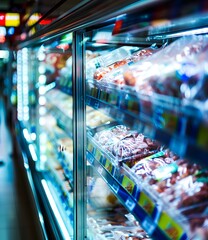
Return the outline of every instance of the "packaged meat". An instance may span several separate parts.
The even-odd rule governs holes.
[[[92,80],[95,72],[99,67],[105,68],[109,66],[118,61],[120,61],[128,57],[130,54],[129,50],[125,47],[121,47],[119,48],[114,50],[101,56],[99,56],[88,61],[86,65],[87,66],[86,73],[86,77],[88,80]]]
[[[155,179],[162,179],[166,178],[172,173],[176,171],[177,171],[177,167],[178,167],[176,163],[174,163],[178,158],[179,157],[168,150],[163,150],[141,160],[130,169],[135,173],[135,174],[141,176],[144,180],[148,177],[152,177]]]
[[[126,127],[122,125],[118,125],[106,130],[104,130],[95,134],[94,138],[104,149],[108,150],[111,154],[115,156],[115,160],[120,164],[124,163],[131,167],[138,161],[157,152],[158,152],[161,147],[157,142],[146,137],[142,134],[137,132],[138,131],[132,131],[130,130]]]
[[[96,70],[94,74],[94,78],[97,82],[98,81],[102,80],[102,82],[111,83],[119,85],[123,85],[124,83],[124,79],[123,74],[129,66],[149,56],[158,51],[158,49],[156,46],[152,45],[151,47],[147,48],[141,49],[135,52],[131,55],[121,60],[115,62],[107,67],[101,67]]]
[[[208,42],[208,38],[206,34],[201,36],[194,36],[184,37],[174,42],[151,56],[132,66],[129,66],[129,69],[123,74],[124,78],[124,84],[135,87],[135,90],[140,93],[147,95],[151,95],[155,93],[180,98],[184,98],[193,99],[198,91],[197,90],[200,86],[204,73],[203,67],[200,63],[200,54],[207,50]]]
[[[158,168],[158,172],[160,173],[161,171],[161,175],[157,174],[153,175],[152,177],[148,179],[148,182],[157,192],[162,193],[173,186],[179,181],[182,179],[186,178],[187,176],[191,176],[198,173],[200,170],[200,169],[199,165],[195,164],[192,164],[185,160],[177,160],[174,164],[174,165],[170,165],[162,168]],[[178,165],[176,167],[175,163],[176,164]],[[161,177],[156,177],[159,176]]]

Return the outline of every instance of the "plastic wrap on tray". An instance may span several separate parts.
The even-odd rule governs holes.
[[[174,163],[174,167],[172,164],[166,165],[168,166],[158,168],[154,173],[148,180],[148,182],[157,192],[161,193],[172,187],[174,185],[180,180],[198,173],[200,171],[200,167],[196,164],[192,164],[185,160],[178,160]]]
[[[131,131],[126,127],[122,125],[118,125],[109,129],[96,133],[94,137],[97,142],[105,149],[112,153],[116,158],[117,161],[121,163],[124,162],[129,166],[133,166],[136,162],[145,157],[154,154],[154,153],[159,151],[160,147],[160,145],[155,141],[151,140],[151,139],[146,137],[142,134],[135,131]]]
[[[194,86],[201,85],[203,80],[204,72],[201,59],[200,54],[207,51],[208,42],[208,38],[205,34],[204,36],[194,36],[184,37],[174,42],[165,48],[162,49],[153,55],[146,59],[133,66],[130,66],[128,70],[124,74],[124,84],[135,87],[135,90],[146,95],[150,95],[154,93],[181,98],[193,99],[198,92],[198,88]]]
[[[101,112],[96,110],[93,110],[89,112],[86,115],[86,123],[88,127],[93,128],[97,127],[103,124],[105,124],[109,122],[109,123],[113,121],[114,120],[110,117]]]
[[[208,196],[208,185],[207,181],[208,177],[208,171],[206,170],[196,170],[195,174],[192,174],[186,177],[179,180],[173,185],[169,188],[164,190],[161,196],[168,201],[174,206],[179,209],[184,215],[188,215],[193,212],[194,213],[201,211],[202,205],[200,204],[207,202]]]
[[[156,153],[145,158],[141,160],[131,168],[131,172],[132,170],[136,175],[140,176],[144,179],[148,177],[152,177],[157,179],[166,178],[168,174],[172,174],[170,173],[176,170],[173,168],[177,168],[176,163],[174,163],[179,157],[168,149],[160,151]],[[169,169],[168,167],[167,165],[169,165]]]
[[[131,55],[121,60],[116,61],[112,64],[108,66],[104,67],[101,67],[96,70],[94,74],[94,80],[98,81],[102,81],[101,80],[107,83],[111,83],[120,85],[123,84],[124,84],[123,72],[127,70],[125,69],[128,69],[128,66],[133,64],[149,56],[158,51],[158,49],[156,46],[152,45],[152,46],[147,48],[141,49],[135,52]]]
[[[119,48],[102,55],[92,59],[91,60],[87,62],[86,76],[88,80],[92,80],[95,72],[96,72],[96,70],[100,68],[107,69],[108,67],[109,66],[117,62],[121,61],[126,58],[130,55],[129,49],[125,47],[121,47]],[[97,79],[98,81],[100,77],[98,75]]]

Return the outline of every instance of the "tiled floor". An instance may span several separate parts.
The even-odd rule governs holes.
[[[7,126],[5,122],[5,113],[4,104],[0,98],[0,160],[3,160],[4,164],[0,166],[0,240],[37,240],[41,239],[40,229],[36,215],[34,213],[34,206],[28,184],[26,181],[26,176],[18,161],[21,161],[13,152],[12,142],[11,135]]]

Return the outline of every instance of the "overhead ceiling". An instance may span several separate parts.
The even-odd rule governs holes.
[[[25,7],[30,5],[34,3],[36,1],[34,0],[0,0],[0,11],[3,12],[16,12],[21,13],[25,11]]]

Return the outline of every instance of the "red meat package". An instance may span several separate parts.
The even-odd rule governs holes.
[[[146,59],[133,66],[130,66],[128,70],[123,74],[124,78],[124,85],[134,86],[136,91],[143,94],[150,95],[155,93],[180,98],[194,98],[198,89],[194,88],[198,83],[202,81],[203,73],[201,62],[203,62],[199,60],[199,55],[205,51],[207,51],[208,41],[208,37],[205,35],[201,36],[194,36],[184,37],[174,42],[168,46],[162,49],[153,55]]]

